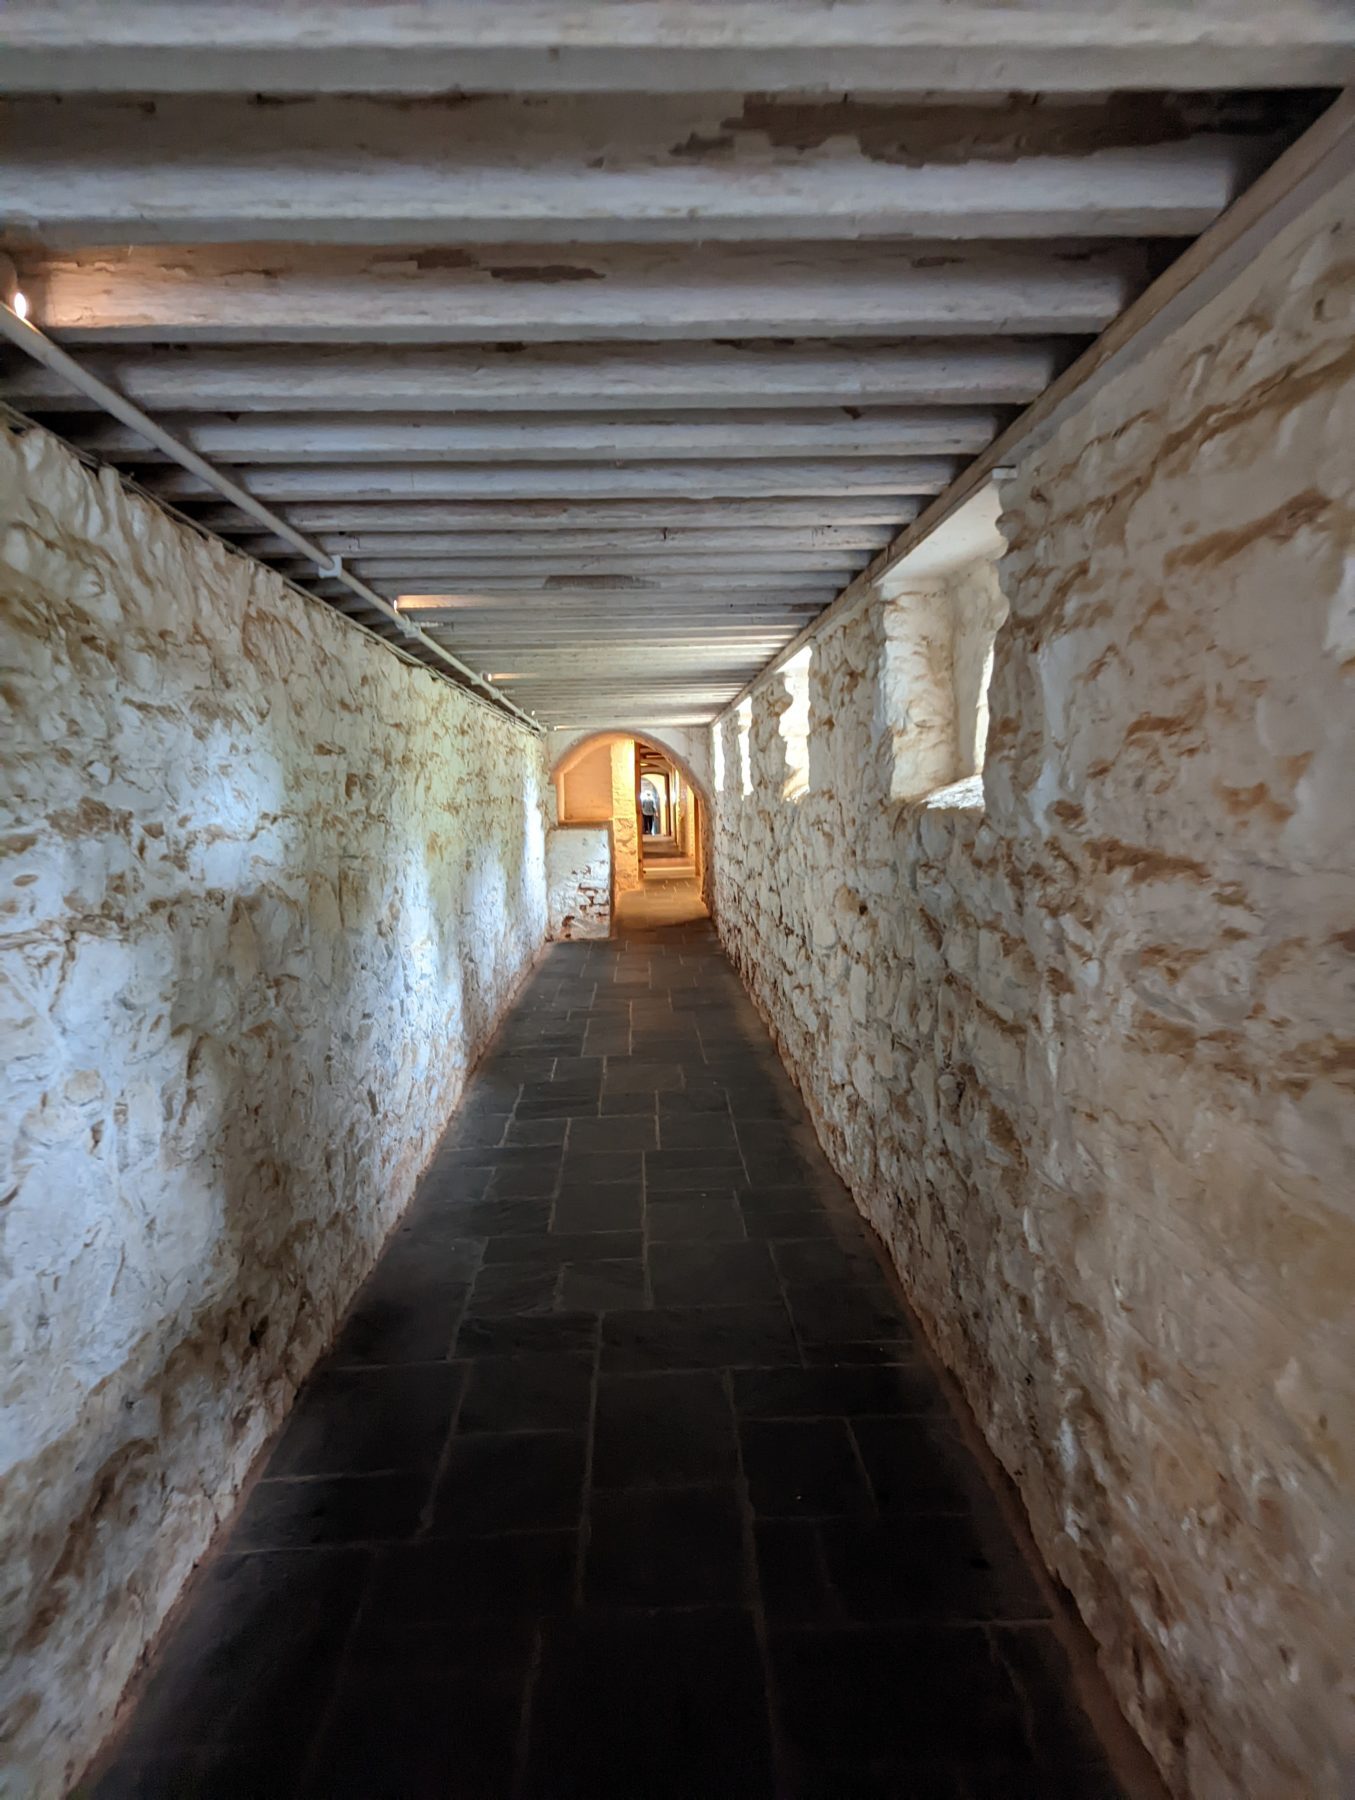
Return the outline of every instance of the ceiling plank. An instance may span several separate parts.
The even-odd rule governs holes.
[[[11,91],[293,92],[443,94],[450,91],[703,92],[738,84],[765,92],[1073,90],[1296,85],[1355,81],[1355,35],[1348,10],[1308,0],[1267,8],[1232,0],[1195,0],[1189,8],[1126,0],[1106,9],[1060,0],[973,0],[941,7],[929,0],[743,0],[736,6],[659,0],[619,7],[604,0],[520,0],[512,6],[445,0],[438,7],[372,6],[369,0],[317,0],[280,6],[273,0],[243,0],[212,9],[164,0],[7,0],[0,86]]]
[[[35,321],[71,349],[114,343],[399,345],[416,343],[567,342],[757,338],[1094,334],[1105,327],[1152,277],[1152,259],[1144,247],[932,247],[847,243],[831,247],[763,245],[619,246],[388,251],[269,246],[195,246],[189,254],[150,249],[87,250],[65,256],[10,241]]]
[[[917,511],[921,501],[899,497],[879,499],[867,496],[847,499],[686,501],[640,500],[552,500],[318,504],[310,501],[287,507],[288,521],[297,529],[308,533],[481,532],[494,536],[523,531],[550,537],[573,532],[767,531],[801,533],[823,528],[839,531],[886,529]],[[192,516],[200,525],[248,540],[263,529],[227,504],[192,505]]]
[[[333,503],[344,498],[362,501],[489,498],[540,499],[648,498],[658,500],[787,497],[901,496],[940,493],[961,466],[953,458],[902,458],[890,461],[809,459],[632,463],[613,467],[583,463],[450,467],[442,465],[313,466],[306,464],[233,469],[232,477],[257,498],[268,501],[306,500]],[[218,498],[213,488],[187,471],[170,469],[148,473],[143,482],[150,491],[165,499]]]
[[[33,233],[49,245],[247,243],[410,246],[860,239],[972,240],[1195,235],[1231,203],[1273,149],[1267,138],[1219,130],[1189,131],[1170,102],[1140,103],[1132,129],[1119,106],[1034,106],[1019,99],[970,106],[747,96],[527,96],[509,93],[466,96],[416,107],[372,97],[161,96],[154,101],[25,96],[3,101],[6,156],[0,167],[0,211],[15,234]]]
[[[203,458],[255,465],[286,463],[472,462],[476,464],[738,458],[929,456],[972,455],[984,449],[1010,416],[996,408],[880,408],[853,415],[841,410],[675,415],[613,419],[551,415],[544,418],[496,415],[410,421],[362,415],[316,420],[312,417],[225,420],[209,415],[170,415],[161,421]],[[82,449],[127,464],[168,462],[165,450],[126,425],[96,414],[66,433]]]
[[[560,558],[592,557],[608,563],[624,558],[661,564],[691,557],[737,559],[752,554],[798,560],[803,556],[863,552],[884,547],[892,539],[890,526],[873,527],[824,527],[808,529],[706,530],[627,529],[544,533],[513,531],[472,533],[328,532],[314,534],[314,541],[331,556],[440,556],[446,559],[531,561],[542,567]],[[251,555],[269,559],[296,554],[285,538],[259,536],[246,545]]]
[[[789,558],[743,558],[741,567],[721,558],[687,559],[681,563],[604,567],[557,558],[541,559],[518,570],[501,562],[471,563],[438,556],[424,558],[359,558],[346,565],[349,573],[368,583],[423,582],[427,591],[444,582],[455,592],[526,594],[534,593],[593,592],[610,584],[614,592],[685,592],[704,585],[727,589],[748,588],[778,590],[807,587],[832,596],[835,586],[850,580],[855,570],[849,558],[807,559],[827,563],[828,567],[793,566]],[[310,566],[298,561],[284,568],[303,577]]]
[[[677,343],[661,348],[633,345],[354,349],[346,347],[95,350],[82,358],[89,371],[150,411],[264,413],[444,412],[448,411],[601,412],[829,405],[1012,405],[1030,402],[1057,373],[1069,354],[1057,341],[1002,339],[878,345],[820,342],[750,347],[713,343]],[[0,397],[19,410],[55,413],[86,410],[87,400],[42,366],[25,360],[0,376]]]

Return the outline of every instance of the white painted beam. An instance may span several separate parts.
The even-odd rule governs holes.
[[[764,92],[1094,90],[1317,85],[1355,81],[1355,33],[1348,6],[1307,0],[1267,8],[1248,0],[1195,0],[1187,7],[1132,0],[1105,7],[1060,0],[833,0],[740,0],[740,4],[692,5],[689,0],[645,0],[622,7],[601,0],[517,0],[513,5],[447,0],[438,5],[372,6],[369,0],[243,0],[211,8],[165,0],[6,0],[0,86],[10,91],[445,93],[450,91],[703,92],[734,85]]]
[[[803,533],[824,529],[848,533],[883,531],[915,514],[921,502],[899,498],[874,499],[867,497],[852,499],[685,501],[642,500],[385,502],[338,505],[303,503],[287,508],[289,523],[302,532],[355,536],[401,532],[481,533],[494,537],[521,532],[568,536],[572,533],[685,534],[693,531]],[[260,528],[231,507],[211,504],[193,508],[193,517],[204,526],[236,537],[257,535]]]
[[[469,593],[427,591],[408,586],[400,593],[400,611],[421,621],[426,615],[445,614],[448,619],[462,621],[477,617],[485,621],[521,620],[538,615],[564,626],[569,620],[595,624],[643,614],[655,614],[688,625],[698,618],[736,623],[764,623],[768,615],[783,619],[796,613],[813,615],[822,608],[819,600],[801,591],[752,588],[737,593],[719,588],[704,590],[698,587],[653,590],[609,589],[597,585],[487,591],[481,585]]]
[[[1028,403],[1055,377],[1066,358],[1058,342],[1010,340],[871,345],[814,342],[757,349],[711,343],[677,343],[662,349],[632,345],[360,349],[332,347],[111,350],[90,352],[81,359],[91,372],[150,412],[308,413],[492,411],[551,412],[615,412],[815,405],[1007,405]],[[25,362],[0,377],[0,397],[21,411],[54,413],[83,410],[88,402],[41,365]]]
[[[1090,334],[1102,330],[1150,279],[1149,259],[1138,245],[1106,249],[917,247],[845,243],[831,248],[757,245],[564,247],[392,252],[276,246],[196,247],[190,255],[135,249],[55,255],[14,249],[35,321],[70,347],[160,340],[186,344],[374,344],[386,348],[412,343],[658,341],[689,339]]]
[[[318,420],[310,416],[225,420],[196,414],[169,419],[174,435],[208,460],[241,464],[428,462],[517,463],[739,458],[929,456],[972,455],[984,449],[1008,420],[1000,410],[987,408],[880,408],[852,416],[840,410],[677,415],[602,420],[592,415],[519,419],[516,415],[391,422],[370,415]],[[167,462],[165,451],[120,422],[95,417],[69,430],[72,441],[94,454],[130,464]]]
[[[138,101],[25,97],[4,101],[6,156],[0,167],[0,211],[12,230],[52,245],[119,242],[148,244],[269,243],[417,246],[891,238],[958,240],[1195,235],[1229,204],[1268,157],[1266,140],[1206,131],[1187,138],[1161,108],[1142,108],[1130,142],[1116,143],[1116,110],[1034,108],[1027,102],[939,109],[924,102],[784,101],[734,93],[705,97],[480,95],[414,106],[369,98],[160,97],[150,109]]]
[[[808,459],[637,463],[611,467],[591,464],[470,467],[375,465],[364,467],[294,465],[235,470],[242,486],[258,498],[272,501],[407,500],[648,498],[657,500],[786,497],[904,496],[941,493],[957,469],[952,458],[914,458],[885,461]],[[216,498],[209,485],[179,469],[146,476],[147,489],[166,499]]]
[[[806,587],[831,593],[853,576],[854,568],[846,558],[823,559],[829,567],[788,567],[784,558],[743,558],[743,568],[718,558],[688,560],[682,564],[655,565],[641,572],[633,566],[601,567],[549,558],[517,571],[501,563],[467,563],[434,556],[430,558],[362,558],[345,565],[358,579],[372,583],[421,582],[426,591],[445,583],[456,592],[525,593],[591,592],[608,585],[616,592],[687,592],[705,587],[714,590],[744,588],[778,591]],[[302,578],[310,571],[299,562],[293,572]]]
[[[635,530],[531,532],[522,530],[473,533],[328,532],[314,534],[314,541],[330,555],[390,557],[441,557],[450,561],[465,558],[476,561],[532,562],[543,567],[559,558],[667,562],[698,556],[707,559],[741,558],[751,554],[801,561],[807,554],[852,559],[888,545],[892,536],[891,526],[743,530]],[[284,538],[261,536],[247,541],[250,554],[267,559],[294,556],[294,547]]]

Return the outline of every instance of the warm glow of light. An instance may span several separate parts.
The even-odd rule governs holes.
[[[30,309],[28,298],[22,290],[16,290],[13,298],[12,309],[21,320],[28,320]]]
[[[494,682],[513,681],[524,677],[520,672],[509,672],[507,673],[491,673],[489,679]]]
[[[459,607],[477,607],[500,606],[515,607],[520,603],[514,595],[489,596],[464,594],[401,594],[397,602],[400,609],[407,612],[420,611],[452,610]]]

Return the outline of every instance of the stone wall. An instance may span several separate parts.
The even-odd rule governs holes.
[[[6,675],[3,1008],[6,1065],[0,1181],[0,1351],[5,1416],[0,1494],[0,1645],[4,1646],[0,1791],[33,1800],[57,1795],[103,1733],[126,1678],[407,1201],[469,1069],[541,945],[546,925],[541,742],[398,658],[247,560],[190,532],[34,431],[0,434],[0,578]]]
[[[573,823],[609,821],[612,815],[612,788],[611,745],[600,742],[570,765],[559,778],[560,819]]]
[[[612,874],[611,831],[608,823],[553,827],[548,833],[546,847],[546,871],[548,906],[548,933],[552,940],[607,938],[610,932],[612,917]]]
[[[643,886],[639,839],[640,834],[637,807],[637,774],[636,747],[633,738],[624,738],[610,745],[612,797],[612,852],[613,892],[617,898]]]
[[[577,755],[572,753],[593,734],[582,733],[577,743],[562,753],[553,741],[555,782],[562,806],[561,823],[611,821],[610,872],[614,899],[643,886],[637,812],[637,771],[635,739],[607,734]]]
[[[1339,1800],[1355,1780],[1350,1672],[1355,1666],[1355,1187],[1355,816],[1351,525],[1355,500],[1355,212],[1350,184],[1275,242],[1230,290],[1099,393],[1022,466],[1003,494],[1010,545],[1000,573],[1012,614],[997,639],[986,769],[974,806],[892,801],[898,723],[887,697],[901,642],[918,643],[896,608],[868,607],[821,635],[811,662],[810,791],[785,801],[775,680],[754,696],[752,796],[740,794],[736,717],[724,719],[716,837],[718,927],[807,1097],[827,1151],[886,1240],[921,1319],[1024,1497],[1038,1542],[1090,1625],[1111,1681],[1177,1794],[1199,1800]]]

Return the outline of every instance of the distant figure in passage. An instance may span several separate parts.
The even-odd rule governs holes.
[[[658,803],[653,788],[647,784],[642,787],[640,795],[640,808],[643,822],[642,829],[644,835],[654,835],[657,830]]]

